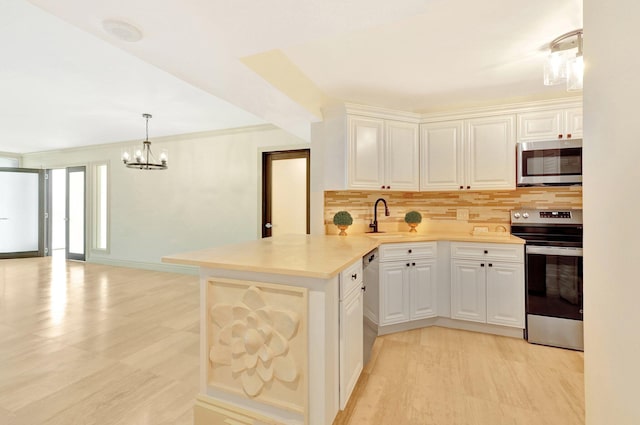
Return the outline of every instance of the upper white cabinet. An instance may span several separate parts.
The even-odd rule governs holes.
[[[348,117],[348,186],[353,189],[379,189],[385,184],[384,175],[384,121],[380,119],[367,118],[363,117]]]
[[[457,190],[463,188],[465,175],[464,168],[464,121],[459,120],[420,125],[420,189],[426,191],[434,191]]]
[[[348,188],[355,189],[382,190],[396,190],[417,191],[419,187],[419,149],[418,124],[356,116],[348,116],[348,157],[347,161],[348,175]]]
[[[482,118],[425,124],[421,125],[421,190],[427,191],[448,190],[470,190],[515,189],[515,116],[510,114]]]
[[[418,191],[419,187],[419,128],[418,124],[387,120],[385,123],[385,149],[384,153],[385,161],[385,170],[384,174],[386,183],[385,189],[396,190]]]
[[[322,181],[324,190],[429,191],[473,190],[515,190],[515,146],[518,141],[524,141],[581,138],[583,133],[581,99],[572,100],[533,102],[524,104],[482,108],[456,113],[419,114],[351,104],[341,105],[323,110],[323,122],[312,124],[311,130],[313,170]]]
[[[583,115],[581,106],[572,108],[557,109],[533,112],[527,112],[518,114],[518,141],[527,141],[581,138],[583,134]]]

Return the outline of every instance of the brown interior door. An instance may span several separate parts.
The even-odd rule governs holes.
[[[297,150],[269,152],[264,152],[262,159],[263,202],[262,209],[262,237],[267,237],[285,234],[310,234],[310,196],[309,192],[310,182],[310,149],[305,149]]]

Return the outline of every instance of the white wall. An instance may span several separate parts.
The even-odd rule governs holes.
[[[640,401],[638,397],[640,380],[640,230],[638,223],[640,200],[637,186],[640,182],[640,139],[634,128],[638,121],[638,101],[640,97],[640,57],[635,50],[640,3],[635,0],[604,1],[600,0],[584,0],[585,63],[586,67],[584,97],[584,180],[585,250],[584,265],[586,425],[614,424],[619,425],[640,425]]]
[[[151,136],[152,150],[169,149],[169,169],[164,171],[144,171],[126,168],[120,161],[121,145],[117,144],[62,151],[23,155],[23,167],[52,168],[75,165],[88,165],[88,189],[91,190],[91,163],[110,160],[110,253],[88,252],[90,261],[167,270],[180,268],[160,264],[161,257],[165,255],[256,239],[261,208],[259,201],[261,192],[259,171],[261,162],[260,149],[279,146],[307,148],[309,143],[274,127],[266,126],[258,128],[156,139]],[[87,200],[92,199],[90,191]]]

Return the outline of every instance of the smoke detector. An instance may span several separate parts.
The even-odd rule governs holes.
[[[105,31],[109,34],[123,41],[130,42],[136,42],[141,40],[143,36],[142,32],[136,27],[126,22],[120,20],[114,19],[107,19],[102,22],[102,26]]]

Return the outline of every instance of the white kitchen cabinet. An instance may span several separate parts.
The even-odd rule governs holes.
[[[437,316],[437,286],[436,259],[421,259],[411,263],[409,275],[409,294],[410,298],[409,307],[409,316],[410,320],[415,320],[433,317]]]
[[[348,117],[348,176],[348,182],[349,188],[356,189],[380,189],[384,184],[384,141],[383,137],[384,133],[384,121],[380,119],[376,119],[363,117]]]
[[[419,187],[419,124],[397,121],[385,120],[385,149],[383,154],[385,159],[385,167],[384,171],[385,181],[385,188],[391,190],[396,190],[417,191]]]
[[[518,114],[518,141],[528,141],[543,140],[564,139],[581,138],[583,134],[583,115],[581,106],[572,108],[547,110],[543,111],[529,112]]]
[[[515,127],[515,117],[511,115],[472,119],[466,122],[467,130],[466,168],[466,188],[474,190],[489,189],[515,189],[516,162],[515,157],[516,148]]]
[[[396,323],[400,323],[408,321],[410,317],[409,306],[410,295],[409,276],[409,263],[401,261],[380,263],[380,320],[379,324],[383,326]]]
[[[426,124],[421,125],[421,181],[420,189],[424,191],[455,190],[482,190],[515,189],[515,116],[510,114],[496,116]]]
[[[352,189],[387,190],[419,190],[419,147],[418,124],[356,116],[348,116],[348,149],[349,153],[347,165],[348,171],[348,187]]]
[[[524,273],[523,264],[514,263],[490,262],[487,268],[487,302],[486,306],[487,316],[487,323],[524,328],[525,311],[523,307],[525,303],[524,278]]]
[[[340,386],[340,408],[344,409],[363,368],[363,267],[362,260],[358,260],[346,268],[340,273],[339,332],[339,352],[340,360],[339,364]]]
[[[524,328],[525,305],[524,266],[524,250],[522,245],[504,244],[491,244],[451,242],[451,318],[519,328]]]
[[[456,319],[480,322],[486,322],[486,277],[485,268],[478,261],[459,259],[452,259],[451,294],[451,317]]]
[[[340,302],[340,403],[340,409],[344,410],[356,384],[363,368],[363,292],[358,288],[350,293],[346,298]]]
[[[420,125],[420,190],[425,191],[429,190],[438,191],[463,189],[464,183],[464,157],[463,153],[464,135],[464,120],[452,121]]]
[[[379,313],[379,325],[384,326],[437,316],[437,244],[433,242],[421,242],[419,243],[406,243],[384,244],[379,249],[380,272]]]

